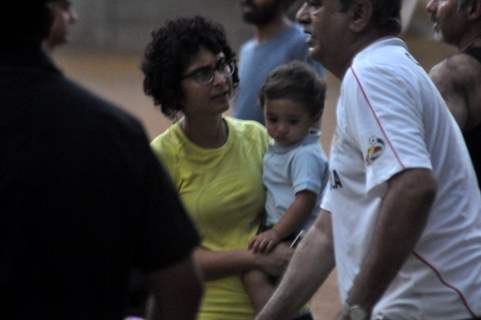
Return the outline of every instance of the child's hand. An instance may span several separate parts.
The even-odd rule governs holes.
[[[281,241],[276,230],[270,229],[257,235],[249,244],[249,249],[256,253],[268,253]]]

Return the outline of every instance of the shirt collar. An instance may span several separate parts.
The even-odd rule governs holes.
[[[407,46],[403,40],[398,37],[394,36],[386,36],[380,38],[373,42],[356,54],[355,58],[353,59],[361,58],[367,55],[374,50],[384,47],[391,46],[401,46],[407,49]]]

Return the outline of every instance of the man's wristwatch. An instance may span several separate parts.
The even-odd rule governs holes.
[[[354,305],[344,304],[341,314],[342,314],[342,319],[357,320],[368,320],[368,313],[358,305]]]

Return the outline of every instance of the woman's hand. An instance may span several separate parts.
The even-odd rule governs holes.
[[[274,247],[280,242],[280,237],[275,229],[269,229],[259,234],[252,239],[249,244],[248,248],[255,253],[267,253],[271,252]]]
[[[280,242],[269,254],[257,253],[254,254],[255,258],[255,263],[257,268],[270,275],[278,277],[283,273],[295,249],[290,248],[286,243]]]

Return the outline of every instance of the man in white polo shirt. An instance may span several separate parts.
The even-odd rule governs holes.
[[[337,125],[330,153],[330,186],[322,202],[322,213],[297,250],[276,292],[256,319],[289,319],[312,295],[336,264],[340,294],[343,306],[338,319],[428,319],[447,320],[478,319],[481,315],[481,198],[472,164],[460,131],[439,93],[424,70],[409,53],[403,41],[397,37],[400,30],[399,12],[401,0],[308,0],[296,15],[309,35],[310,54],[342,81],[341,92],[337,107]]]

